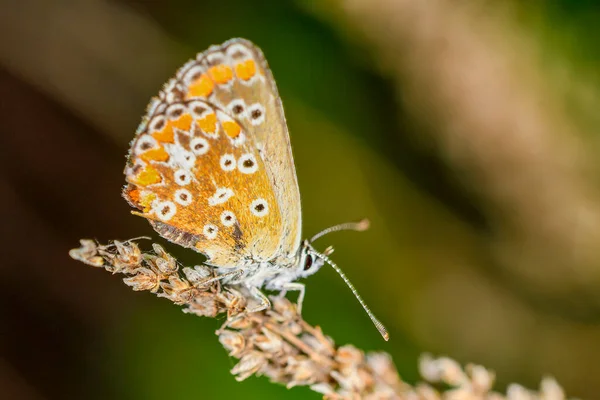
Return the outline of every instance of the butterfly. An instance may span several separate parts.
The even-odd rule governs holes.
[[[302,217],[300,195],[283,107],[272,74],[260,49],[246,39],[232,39],[220,45],[215,45],[182,66],[151,102],[131,144],[125,174],[127,183],[122,194],[139,216],[143,216],[161,236],[174,243],[201,253],[207,257],[206,264],[216,269],[222,283],[244,286],[259,304],[247,312],[255,312],[269,308],[270,302],[260,289],[299,292],[298,307],[300,311],[306,287],[296,280],[313,274],[327,262],[342,276],[384,338],[388,339],[388,332],[375,317],[338,266],[328,256],[332,251],[320,253],[310,243],[324,234],[342,229],[364,230],[369,224],[365,221],[334,226],[306,241],[301,238]]]

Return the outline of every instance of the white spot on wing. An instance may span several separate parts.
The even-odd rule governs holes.
[[[262,124],[265,120],[265,109],[260,103],[256,103],[248,107],[247,114],[249,120],[252,125],[256,126]]]
[[[256,159],[252,153],[246,153],[239,158],[238,164],[238,168],[242,173],[247,174],[252,174],[258,170],[258,165]]]
[[[215,239],[217,236],[218,231],[218,227],[213,224],[206,224],[203,229],[203,233],[206,238],[210,240]]]
[[[229,211],[224,211],[221,215],[220,219],[222,224],[227,227],[232,226],[235,224],[236,220],[235,214],[233,212]]]
[[[178,119],[186,110],[185,106],[181,104],[173,104],[168,107],[166,111],[166,114],[169,119],[174,120]]]
[[[234,191],[228,188],[218,188],[214,194],[209,198],[208,199],[208,203],[210,206],[214,206],[218,204],[221,204],[225,202],[231,197],[234,195]]]
[[[194,119],[199,119],[203,118],[206,114],[212,112],[211,108],[205,103],[200,101],[195,100],[197,101],[193,101],[188,104],[188,109],[190,113]]]
[[[183,169],[178,169],[174,174],[174,179],[177,184],[181,186],[185,186],[192,182],[192,175],[190,171]]]
[[[227,106],[227,108],[230,114],[235,117],[239,119],[245,118],[247,114],[246,111],[246,106],[245,102],[241,99],[235,99],[230,102]]]
[[[201,137],[194,137],[190,142],[190,148],[192,152],[196,155],[202,155],[207,153],[209,149],[209,144],[207,140]]]
[[[181,188],[177,190],[174,195],[174,200],[178,203],[184,206],[189,206],[192,202],[192,196],[190,192],[186,189]]]
[[[236,167],[236,161],[235,157],[231,154],[224,154],[220,159],[220,165],[222,170],[227,171],[231,171],[235,169]]]
[[[164,128],[165,124],[165,118],[161,115],[160,115],[153,118],[152,119],[149,124],[149,132],[161,131]]]
[[[158,143],[157,142],[152,136],[148,135],[143,135],[139,137],[137,142],[135,146],[135,150],[134,152],[135,154],[139,154],[151,149],[158,147]]]
[[[155,201],[152,208],[154,212],[159,219],[164,222],[169,221],[176,213],[176,206],[173,202],[169,201]]]
[[[250,210],[253,215],[260,217],[266,216],[268,214],[269,210],[268,204],[266,200],[260,198],[253,201],[250,206]]]

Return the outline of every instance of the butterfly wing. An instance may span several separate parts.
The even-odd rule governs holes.
[[[264,162],[284,223],[279,234],[280,240],[277,252],[278,262],[284,264],[296,257],[301,241],[301,206],[300,195],[293,158],[288,129],[281,100],[273,77],[262,51],[250,42],[243,39],[233,39],[220,46],[215,46],[206,52],[205,58],[207,66],[214,69],[222,54],[234,65],[236,75],[242,79],[233,80],[233,87],[231,91],[220,85],[215,90],[214,101],[222,106],[233,107],[240,98],[246,101],[246,120],[250,122],[248,129],[256,144],[260,155]]]
[[[295,255],[300,242],[300,198],[283,110],[271,74],[259,50],[249,42],[237,39],[211,48],[183,66],[148,108],[148,113],[141,125],[131,147],[129,161],[125,173],[128,184],[124,191],[125,198],[145,216],[162,236],[180,245],[192,248],[207,255],[209,264],[220,266],[239,266]]]

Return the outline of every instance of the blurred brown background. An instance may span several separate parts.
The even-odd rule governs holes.
[[[339,277],[328,268],[309,278],[303,316],[340,342],[390,352],[406,381],[417,380],[416,358],[422,350],[484,364],[498,373],[500,391],[513,380],[534,388],[544,374],[554,375],[570,395],[600,400],[600,140],[600,50],[600,6],[594,1],[418,0],[237,1],[2,0],[0,4],[0,177],[3,263],[0,269],[0,387],[4,399],[320,398],[304,388],[289,390],[256,378],[237,384],[227,371],[234,365],[212,334],[222,321],[193,317],[146,293],[133,293],[118,278],[71,260],[66,253],[84,236],[104,241],[147,235],[164,244],[143,220],[132,215],[120,192],[125,155],[148,100],[181,64],[210,45],[235,37],[247,37],[262,48],[277,80],[287,114],[303,200],[306,237],[331,224],[369,216],[373,229],[363,234],[343,233],[330,236],[318,246],[335,245],[334,257],[390,331],[391,341],[385,344]],[[191,266],[202,261],[197,254],[167,244],[167,248]]]

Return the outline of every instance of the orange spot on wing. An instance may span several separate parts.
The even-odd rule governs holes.
[[[232,138],[236,138],[241,132],[241,127],[236,122],[232,121],[226,121],[222,123],[222,125],[224,130],[227,135]]]
[[[152,202],[156,199],[156,195],[153,193],[144,193],[140,198],[139,204],[143,207],[143,211],[147,213],[151,208],[151,206]]]
[[[189,86],[187,95],[186,96],[187,99],[194,97],[205,97],[209,96],[212,92],[214,88],[214,83],[208,75],[203,74],[197,79]]]
[[[147,162],[152,161],[158,161],[163,162],[168,160],[169,159],[169,155],[163,147],[159,147],[161,148],[153,149],[149,150],[141,154],[140,158],[145,161]]]
[[[127,195],[132,202],[137,204],[138,202],[139,204],[140,192],[140,191],[136,189],[133,189],[129,191],[128,190]]]
[[[174,141],[174,135],[171,124],[167,123],[163,129],[159,131],[155,131],[152,135],[156,140],[160,142],[164,142],[173,143]]]
[[[221,84],[226,83],[233,78],[233,72],[231,66],[221,64],[213,67],[209,69],[209,73],[214,82]]]
[[[190,130],[192,121],[193,119],[191,115],[186,113],[184,114],[183,114],[176,120],[169,121],[173,128],[177,128],[181,130],[188,131]]]
[[[142,192],[138,189],[131,189],[127,194],[130,200],[138,206],[142,208],[146,214],[151,208],[151,203],[156,199],[156,195],[154,193]]]
[[[244,80],[248,80],[253,77],[256,73],[256,63],[251,59],[239,63],[235,66],[236,74],[239,78]]]
[[[150,166],[146,166],[134,179],[134,183],[141,186],[145,186],[161,182],[162,178],[158,171]]]
[[[215,113],[212,113],[207,115],[203,118],[197,121],[198,126],[205,132],[208,133],[212,133],[216,132],[216,130],[217,118]]]
[[[183,114],[176,120],[171,120],[167,121],[164,127],[160,131],[156,131],[151,135],[160,142],[174,143],[174,133],[173,129],[177,128],[184,131],[189,131],[191,127],[192,119],[191,115],[187,114]]]

